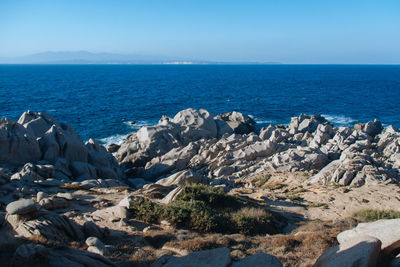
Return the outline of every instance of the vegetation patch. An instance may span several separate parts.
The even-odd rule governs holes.
[[[238,198],[228,195],[221,190],[203,185],[187,185],[174,201],[167,205],[161,205],[144,198],[138,198],[135,202],[131,210],[137,219],[150,223],[158,223],[162,220],[166,220],[176,227],[184,227],[203,232],[234,233],[240,233],[248,235],[259,234],[273,234],[278,232],[273,219],[273,214],[262,208],[250,206],[248,203],[242,203]]]
[[[288,195],[287,198],[288,199],[294,202],[301,202],[305,200],[299,195],[297,194],[291,194],[293,195]]]
[[[271,178],[271,174],[265,174],[265,175],[258,177],[254,178],[252,181],[253,184],[257,187],[261,187],[265,185],[270,179]]]
[[[392,210],[386,210],[368,209],[364,209],[353,213],[353,217],[358,220],[362,222],[369,222],[378,220],[383,219],[393,219],[400,218],[400,211]]]
[[[306,205],[307,207],[312,208],[317,208],[319,207],[324,208],[328,208],[328,204],[327,203],[319,202],[307,202]]]

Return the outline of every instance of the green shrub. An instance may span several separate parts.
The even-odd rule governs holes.
[[[160,205],[156,204],[149,200],[144,198],[139,198],[134,201],[133,209],[130,210],[135,214],[137,218],[145,222],[150,223],[155,223],[159,222],[163,210]]]
[[[187,227],[197,231],[206,232],[232,233],[255,234],[276,233],[275,225],[272,220],[272,215],[264,209],[258,208],[251,208],[245,207],[237,198],[228,195],[221,190],[201,185],[187,185],[174,201],[167,205],[162,205],[154,203],[148,199],[140,198],[136,199],[131,210],[137,219],[150,223],[157,223],[162,220],[166,220],[175,226],[182,227]]]
[[[278,233],[272,221],[272,217],[270,213],[268,213],[265,209],[257,208],[248,208],[246,207],[239,210],[232,214],[232,220],[234,223],[235,229],[234,227],[235,232],[239,232],[243,234],[248,235],[263,233],[267,233],[271,234],[274,233]]]
[[[288,199],[292,201],[297,202],[303,201],[303,199],[300,195],[296,194],[291,194],[293,195],[288,195],[287,198]]]
[[[384,210],[368,209],[364,209],[353,213],[353,217],[360,221],[365,222],[369,222],[378,220],[383,219],[391,219],[400,218],[400,211],[390,210]]]
[[[195,185],[188,185],[184,187],[181,193],[177,196],[176,200],[186,201],[187,202],[194,201],[198,201],[202,202],[209,207],[218,209],[221,208],[223,209],[228,207],[233,208],[238,208],[240,205],[239,201],[233,196],[228,195],[221,189],[219,189],[200,184]]]
[[[271,174],[265,174],[265,175],[258,177],[254,179],[253,178],[253,183],[255,183],[255,186],[258,187],[262,187],[265,183],[269,181],[271,177]]]

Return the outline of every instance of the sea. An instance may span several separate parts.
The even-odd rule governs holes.
[[[61,121],[69,123],[84,140],[92,138],[106,144],[121,142],[122,138],[143,126],[156,124],[163,114],[172,117],[179,111],[187,108],[206,109],[215,115],[236,110],[249,115],[257,122],[258,128],[272,124],[288,124],[291,118],[300,114],[321,114],[337,126],[351,126],[357,123],[377,119],[385,126],[390,125],[400,128],[400,65],[293,65],[275,64],[273,65],[0,65],[0,116],[17,120],[24,111],[29,110],[36,112],[43,111],[51,113]]]

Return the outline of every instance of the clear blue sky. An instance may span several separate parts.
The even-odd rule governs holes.
[[[262,1],[248,0],[237,1],[233,0],[158,0],[127,1],[117,0],[25,0],[0,0],[0,56],[17,56],[46,51],[83,50],[94,52],[141,53],[170,56],[190,59],[232,61],[276,61],[287,63],[400,63],[400,0],[349,0],[345,1],[337,0],[266,0]]]

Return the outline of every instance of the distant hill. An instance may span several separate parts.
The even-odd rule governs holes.
[[[220,62],[208,61],[190,60],[177,58],[153,55],[139,54],[127,54],[105,53],[94,53],[86,51],[63,51],[57,52],[50,51],[18,57],[0,57],[0,64],[280,64],[273,62]]]

